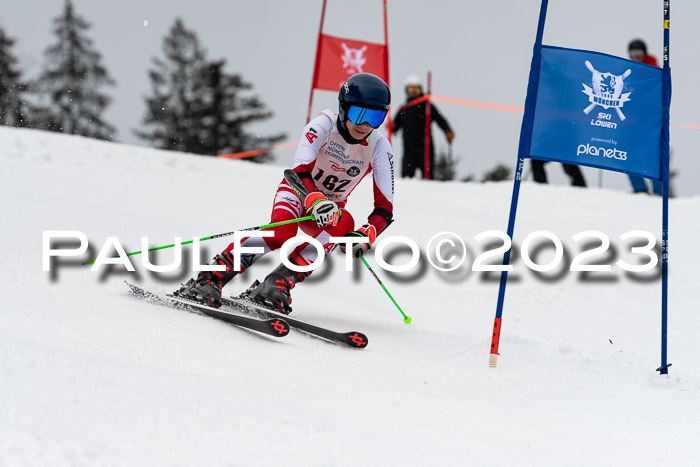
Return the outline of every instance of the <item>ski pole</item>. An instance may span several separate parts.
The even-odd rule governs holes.
[[[208,237],[200,238],[200,242],[232,235],[238,231],[253,231],[260,230],[277,226],[309,220],[313,220],[313,215],[303,217],[274,223],[265,225],[247,228],[220,234],[213,235]],[[169,245],[161,246],[148,249],[147,252],[170,248],[175,246],[175,244],[171,244]],[[87,265],[94,264],[96,258],[94,258],[89,261],[82,263],[82,265]],[[127,253],[127,256],[137,255],[143,253],[143,251],[137,251],[135,252]],[[193,243],[194,239],[180,243],[180,245],[185,245]]]
[[[308,195],[308,191],[295,171],[288,169],[284,171],[284,176],[294,192],[301,198],[303,199]],[[412,317],[406,315],[382,282],[370,266],[364,257],[361,258],[364,264],[386,293],[403,316],[405,324],[410,324],[412,320]]]
[[[373,270],[368,263],[364,257],[361,257],[361,259],[364,264],[388,296],[403,316],[404,318],[404,323],[409,324],[412,322],[412,318],[406,315],[393,297],[389,292],[386,287]]]

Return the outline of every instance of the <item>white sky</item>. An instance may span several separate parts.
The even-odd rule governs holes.
[[[132,132],[140,123],[145,111],[143,97],[151,92],[147,73],[153,56],[161,57],[161,43],[177,16],[182,18],[188,28],[195,31],[212,59],[226,58],[228,71],[239,73],[254,85],[255,92],[275,113],[274,117],[255,128],[262,134],[286,132],[290,141],[298,139],[306,116],[322,0],[271,1],[213,0],[73,0],[78,13],[92,25],[89,33],[118,86],[106,90],[115,99],[105,115],[118,129],[117,141],[141,144]],[[540,0],[445,1],[388,0],[390,69],[394,107],[404,102],[403,81],[407,75],[432,73],[433,94],[442,96],[514,106],[523,106]],[[639,36],[646,41],[652,54],[660,58],[662,43],[662,0],[550,0],[543,43],[626,56],[627,42]],[[455,129],[454,156],[459,160],[458,177],[474,174],[479,178],[499,162],[514,168],[521,114],[441,103],[437,105]],[[673,75],[672,124],[700,124],[698,83],[700,79],[699,42],[700,2],[693,0],[672,1],[671,60]],[[44,49],[54,41],[50,22],[63,8],[63,0],[1,0],[0,24],[16,42],[14,49],[27,79],[39,74]],[[335,36],[383,42],[381,0],[329,1],[324,32]],[[681,196],[700,195],[699,131],[671,126],[672,168],[679,172],[675,188]],[[605,171],[602,177],[602,186],[630,191],[626,176]],[[315,91],[313,110],[338,107],[335,93]],[[546,165],[551,184],[569,184],[558,164]],[[589,185],[598,186],[601,180],[600,170],[584,169]],[[276,151],[278,164],[288,164],[293,156],[293,149]],[[434,129],[438,152],[448,147],[440,129]],[[395,140],[396,153],[401,156],[400,141]]]

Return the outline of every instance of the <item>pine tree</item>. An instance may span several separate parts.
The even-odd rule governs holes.
[[[195,86],[196,96],[196,115],[200,125],[201,137],[199,141],[201,146],[201,154],[223,154],[234,153],[271,145],[283,139],[285,135],[281,134],[270,136],[255,136],[246,132],[244,127],[248,124],[272,117],[272,112],[265,109],[265,105],[255,96],[241,96],[242,92],[252,89],[252,84],[245,82],[239,74],[228,74],[224,72],[225,60],[210,63],[201,69]],[[263,154],[250,159],[256,162],[262,162],[269,158],[269,154]]]
[[[22,81],[18,61],[10,51],[15,41],[7,36],[4,30],[0,27],[0,125],[23,127],[29,126],[29,118],[28,114],[30,107],[24,98],[27,91],[27,83]]]
[[[53,131],[80,135],[107,140],[111,140],[116,132],[115,128],[106,122],[101,115],[112,99],[99,91],[99,87],[115,84],[105,67],[101,65],[101,54],[93,47],[93,41],[86,35],[90,25],[74,11],[71,0],[66,0],[63,13],[54,19],[54,33],[58,41],[45,50],[45,66],[37,81],[36,86],[42,97],[48,100],[48,105],[44,110],[40,127]]]
[[[434,173],[433,179],[440,181],[450,181],[455,179],[456,171],[456,162],[452,158],[450,154],[446,154],[441,152],[437,155],[433,169]]]
[[[186,28],[182,20],[178,18],[163,41],[164,60],[153,58],[154,69],[149,71],[152,87],[152,95],[146,99],[147,112],[143,122],[148,130],[135,132],[138,136],[148,141],[155,147],[207,155],[215,155],[243,151],[278,141],[285,136],[254,137],[244,131],[244,126],[257,120],[269,118],[271,114],[256,97],[240,97],[240,91],[250,90],[252,85],[243,81],[240,76],[227,74],[224,70],[225,60],[209,62],[196,34]],[[264,159],[264,154],[253,159]]]
[[[154,69],[149,71],[152,88],[152,96],[146,99],[147,112],[143,122],[150,131],[135,131],[138,136],[148,141],[157,148],[181,151],[200,152],[197,147],[199,143],[195,134],[196,118],[194,114],[195,77],[204,65],[206,52],[200,45],[195,33],[186,29],[181,19],[177,18],[163,42],[163,52],[166,59],[153,58]]]
[[[499,163],[492,169],[486,172],[482,178],[482,182],[494,181],[496,182],[501,181],[505,181],[510,179],[510,170],[505,164]]]

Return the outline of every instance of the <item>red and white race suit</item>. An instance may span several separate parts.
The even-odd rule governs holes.
[[[348,144],[337,129],[338,117],[328,109],[319,114],[304,127],[292,168],[299,174],[308,192],[318,191],[341,207],[340,221],[336,226],[319,228],[314,221],[305,221],[299,224],[293,223],[266,229],[275,232],[275,236],[266,238],[252,237],[244,240],[240,245],[248,247],[262,247],[262,253],[241,255],[241,265],[244,270],[263,255],[280,247],[289,239],[295,236],[299,226],[308,235],[319,241],[324,247],[325,255],[330,254],[337,245],[329,241],[331,237],[340,237],[355,229],[354,218],[344,207],[349,196],[362,179],[369,174],[373,173],[374,209],[368,217],[368,223],[374,225],[378,235],[386,228],[393,214],[394,174],[394,157],[391,145],[386,137],[375,129],[360,144]],[[284,179],[278,187],[273,204],[271,223],[297,218],[304,215],[304,201],[295,194]],[[315,246],[305,243],[298,246],[292,255],[298,264],[310,264],[316,261],[318,254]],[[234,248],[232,243],[228,249]]]

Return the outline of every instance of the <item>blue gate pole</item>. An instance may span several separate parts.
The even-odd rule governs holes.
[[[540,11],[536,38],[534,46],[522,124],[519,143],[517,164],[515,174],[507,232],[508,236],[512,241],[520,187],[525,158],[529,156],[532,136],[532,131],[540,70],[542,40],[548,4],[548,0],[542,0]],[[507,271],[503,270],[501,274],[496,314],[494,324],[489,361],[489,367],[495,368],[497,363],[503,307],[507,278]],[[504,253],[503,266],[509,265],[511,248]]]
[[[670,0],[665,0],[663,5],[664,11],[664,37],[663,60],[663,88],[662,95],[663,111],[662,130],[660,147],[662,167],[661,169],[663,186],[662,191],[663,203],[662,214],[662,296],[661,319],[661,365],[657,370],[661,375],[668,374],[668,367],[672,366],[667,361],[667,330],[668,272],[668,205],[670,169],[670,135],[669,131],[671,88],[670,61],[669,45],[670,41]]]

